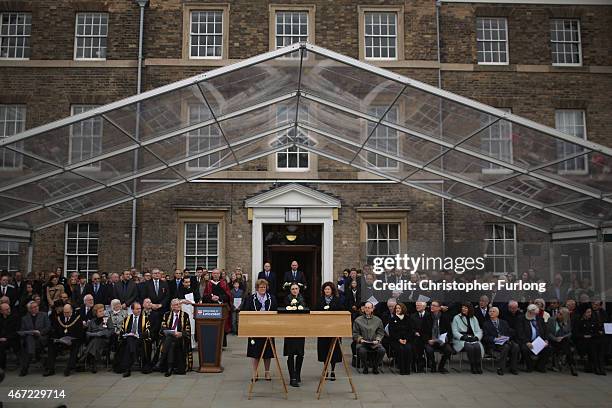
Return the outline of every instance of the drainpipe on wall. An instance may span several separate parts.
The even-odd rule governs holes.
[[[144,21],[144,12],[145,8],[148,3],[148,0],[135,0],[140,9],[139,28],[138,60],[137,77],[137,94],[141,94],[142,82],[143,43]],[[132,268],[135,268],[136,254],[136,244],[137,222],[137,199],[132,199],[132,212],[131,235],[131,248],[130,263]],[[140,103],[138,104],[137,109],[136,137],[139,138]],[[137,167],[138,153],[135,149],[134,158],[134,166]],[[136,179],[133,180],[133,192],[136,193]]]
[[[440,28],[440,16],[441,0],[436,0],[435,4],[436,10],[436,25],[437,51],[438,73],[438,88],[442,88],[441,60],[441,51]],[[441,197],[441,219],[442,237],[441,241],[442,245],[442,257],[446,257],[446,247],[445,249],[446,240],[445,233],[446,235],[445,226],[445,199]],[[440,128],[442,133],[442,121],[440,121]],[[444,156],[442,156],[441,161],[443,167],[443,162]],[[441,108],[440,113],[441,115]]]

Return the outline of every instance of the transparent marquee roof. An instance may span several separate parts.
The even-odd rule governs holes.
[[[301,148],[409,186],[545,232],[612,226],[612,149],[561,132],[551,128],[308,43],[295,44],[17,134],[0,141],[0,226],[37,230],[150,194],[294,146]]]

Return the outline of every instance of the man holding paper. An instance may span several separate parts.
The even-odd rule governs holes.
[[[433,300],[430,307],[431,311],[427,316],[425,324],[422,330],[423,340],[425,343],[425,352],[427,356],[427,361],[430,366],[431,372],[438,372],[446,375],[448,371],[444,366],[449,359],[453,351],[450,344],[451,322],[450,318],[447,313],[443,313],[440,301]],[[436,366],[435,355],[436,350],[442,354],[440,362]]]
[[[378,374],[378,367],[384,356],[385,350],[381,344],[381,342],[385,334],[383,324],[381,319],[373,315],[374,307],[371,302],[367,302],[364,307],[364,315],[359,316],[353,323],[353,339],[356,343],[356,351],[363,365],[363,374],[368,374],[368,352],[375,352],[375,357],[372,372]]]
[[[503,375],[508,357],[510,354],[510,372],[515,375],[518,375],[517,365],[518,367],[519,347],[512,339],[515,335],[514,330],[510,328],[509,324],[505,321],[499,318],[499,309],[494,306],[489,308],[489,320],[484,321],[483,334],[483,343],[486,349],[490,351],[494,350],[500,353],[497,363],[497,375]]]
[[[168,377],[174,372],[178,374],[184,374],[192,368],[191,339],[191,328],[189,315],[181,310],[181,301],[176,298],[171,301],[171,310],[164,315],[161,327],[161,333],[163,337],[160,357],[155,369],[158,371],[165,371],[165,376]]]
[[[524,318],[520,319],[518,323],[517,339],[527,367],[527,372],[531,372],[535,369],[540,372],[545,373],[547,363],[551,353],[547,339],[547,329],[545,324],[543,318],[539,316],[539,308],[534,304],[530,304],[527,308]]]

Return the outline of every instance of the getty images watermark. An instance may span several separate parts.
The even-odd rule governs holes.
[[[525,282],[521,280],[510,282],[505,279],[498,279],[494,282],[489,282],[476,280],[470,281],[449,281],[445,280],[437,281],[424,279],[416,282],[408,280],[402,280],[395,282],[388,282],[378,279],[373,282],[374,290],[404,291],[408,290],[437,291],[463,291],[467,293],[475,291],[536,291],[540,293],[546,292],[546,282]],[[486,255],[481,257],[432,257],[423,255],[416,257],[405,254],[398,254],[394,256],[378,257],[374,258],[372,271],[379,276],[387,270],[399,269],[413,274],[425,270],[452,271],[460,275],[470,271],[484,272]]]

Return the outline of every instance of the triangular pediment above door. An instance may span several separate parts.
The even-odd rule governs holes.
[[[245,201],[245,208],[275,208],[298,207],[340,208],[341,204],[339,200],[321,192],[296,183],[291,183],[265,192],[250,198]]]

